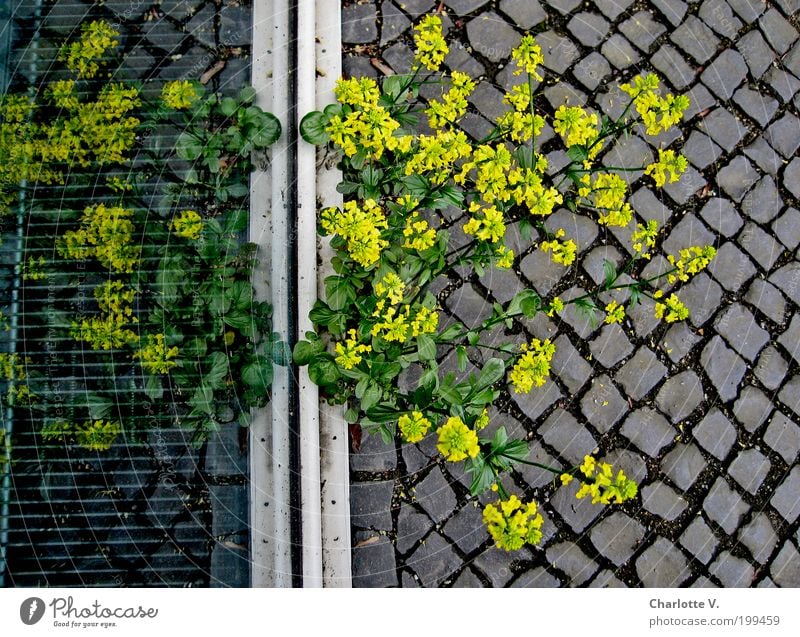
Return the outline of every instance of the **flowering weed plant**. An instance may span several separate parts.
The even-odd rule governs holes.
[[[556,482],[580,481],[578,496],[599,504],[622,503],[636,496],[638,486],[621,471],[588,455],[580,468],[547,467],[527,460],[527,439],[510,439],[504,427],[495,425],[493,437],[482,432],[489,423],[489,408],[504,392],[533,393],[548,382],[555,344],[527,336],[524,324],[542,311],[553,317],[572,304],[598,322],[623,323],[627,311],[645,297],[655,300],[655,316],[669,322],[687,318],[678,287],[713,259],[713,246],[689,246],[669,258],[663,269],[643,275],[661,235],[656,222],[635,223],[624,173],[635,169],[609,166],[600,161],[616,140],[635,131],[653,137],[677,125],[689,103],[688,97],[665,94],[655,74],[635,76],[620,86],[629,99],[618,119],[566,104],[549,111],[539,103],[538,82],[543,81],[542,52],[533,36],[525,35],[511,57],[518,83],[505,93],[506,110],[483,139],[470,138],[460,125],[476,82],[461,71],[446,75],[439,70],[448,50],[438,15],[424,16],[415,27],[416,61],[411,74],[388,76],[379,83],[369,78],[340,79],[336,86],[337,103],[307,115],[300,125],[304,139],[336,155],[344,177],[338,188],[347,198],[343,206],[320,211],[319,230],[336,252],[331,264],[334,274],[324,279],[325,298],[318,300],[310,315],[316,329],[294,348],[294,360],[307,368],[329,402],[344,404],[346,418],[391,441],[397,436],[411,444],[433,435],[443,462],[466,463],[473,495],[492,489],[499,492],[500,502],[484,507],[484,521],[497,546],[510,551],[540,541],[542,521],[536,503],[508,494],[499,479],[516,464],[527,463],[552,471]],[[602,227],[632,227],[631,257],[621,266],[605,261],[603,282],[584,294],[565,299],[525,289],[505,304],[494,303],[491,316],[469,327],[446,315],[434,290],[464,270],[482,276],[487,270],[515,268],[518,257],[507,243],[508,230],[516,224],[519,236],[563,268],[577,267],[579,247],[563,228],[548,229],[544,221],[560,208],[588,217]],[[678,180],[688,164],[674,149],[660,149],[655,162],[636,168],[658,188]],[[550,166],[546,152],[560,144],[568,159],[563,167]],[[419,92],[437,85],[442,88],[425,102]],[[458,371],[445,371],[443,361],[455,356]],[[546,145],[541,140],[548,125],[557,138]],[[507,336],[497,343],[498,329]]]

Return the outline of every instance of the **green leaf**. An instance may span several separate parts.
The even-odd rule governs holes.
[[[303,139],[307,142],[314,145],[323,145],[330,141],[330,135],[325,129],[329,120],[329,116],[319,111],[314,111],[309,113],[301,120],[300,127],[300,133]]]
[[[328,304],[332,310],[341,310],[345,308],[355,300],[356,296],[355,290],[349,280],[345,277],[333,276],[325,278],[326,299]]]
[[[264,355],[258,355],[253,357],[251,362],[242,367],[242,380],[255,391],[262,394],[267,394],[273,378],[273,370],[272,361]]]
[[[175,150],[177,156],[181,159],[189,161],[193,161],[199,158],[203,152],[204,148],[202,141],[192,134],[187,132],[181,133],[176,141]]]
[[[392,103],[396,102],[405,90],[407,82],[407,76],[403,75],[392,75],[394,76],[389,76],[384,79],[382,87],[384,93],[391,99]]]
[[[443,343],[449,341],[459,336],[464,329],[463,325],[457,322],[447,327],[444,331],[437,335],[437,341]]]
[[[605,278],[604,285],[607,290],[614,283],[618,276],[615,264],[607,259],[604,259],[603,264],[604,280]]]
[[[457,367],[459,372],[464,372],[467,366],[468,362],[468,358],[466,348],[463,346],[459,346],[456,348],[457,362]]]
[[[115,405],[114,401],[104,396],[97,394],[88,394],[86,397],[87,406],[90,418],[93,420],[101,420],[106,418],[111,412]]]
[[[311,381],[320,386],[326,386],[335,384],[340,379],[340,373],[336,365],[332,360],[326,359],[317,359],[309,365],[308,371]]]
[[[370,383],[367,387],[361,399],[361,407],[364,411],[368,411],[372,407],[376,405],[381,399],[383,394],[381,387],[375,383]]]
[[[540,307],[541,300],[538,294],[532,289],[525,289],[520,292],[510,301],[506,310],[506,314],[513,315],[521,314],[528,318],[534,318]]]
[[[436,358],[437,350],[435,341],[429,335],[421,334],[417,338],[417,344],[420,361],[426,361],[433,360]]]
[[[274,144],[281,135],[282,129],[280,122],[273,114],[262,112],[262,116],[257,135],[251,139],[257,148],[265,148]]]
[[[482,453],[467,462],[466,472],[473,477],[470,486],[470,491],[472,495],[479,495],[487,491],[496,480],[496,476],[494,471],[490,464],[485,461]]]
[[[449,404],[457,406],[463,404],[463,399],[461,394],[455,386],[442,383],[436,393],[439,396]]]
[[[239,90],[239,99],[241,103],[247,104],[251,104],[255,99],[257,95],[257,91],[253,87],[249,86],[246,86]]]
[[[228,358],[224,353],[217,351],[212,353],[206,358],[204,367],[208,370],[203,374],[203,382],[213,389],[222,389],[224,385],[224,380],[229,371]]]
[[[288,366],[291,362],[293,357],[291,348],[288,342],[278,340],[280,341],[274,341],[269,344],[270,350],[270,358],[274,364],[282,366]]]
[[[567,154],[570,159],[575,162],[582,162],[588,158],[588,154],[584,146],[573,145],[568,149]]]
[[[219,110],[222,115],[226,117],[230,117],[235,114],[239,106],[236,100],[230,97],[223,97],[219,104]]]
[[[214,400],[214,392],[210,387],[202,385],[196,388],[194,395],[188,401],[189,405],[193,407],[196,412],[203,413],[210,415],[214,414],[213,404]]]
[[[505,375],[505,365],[504,361],[498,358],[491,358],[484,364],[479,377],[473,388],[473,392],[477,394],[485,389],[490,387],[500,380]]]
[[[376,423],[382,423],[395,422],[401,414],[395,407],[379,404],[366,411],[366,416],[372,421]]]

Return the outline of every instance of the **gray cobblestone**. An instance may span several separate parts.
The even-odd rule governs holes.
[[[590,344],[590,348],[595,359],[607,368],[613,367],[614,365],[627,356],[633,351],[633,347],[623,331],[617,324],[612,324],[604,327],[601,331],[599,336]]]
[[[772,68],[767,74],[764,79],[779,96],[784,103],[789,103],[800,88],[800,81],[787,71],[777,68]]]
[[[800,467],[795,466],[777,489],[770,501],[772,505],[781,515],[786,520],[791,524],[800,516]]]
[[[742,87],[736,91],[733,99],[744,111],[749,116],[755,120],[761,127],[765,127],[772,119],[777,110],[779,105],[777,101],[769,96],[746,87]]]
[[[689,106],[684,113],[684,119],[687,121],[704,112],[717,104],[717,101],[703,84],[698,83],[686,92],[691,101]]]
[[[691,351],[694,346],[700,339],[685,322],[676,322],[666,333],[660,344],[661,349],[666,353],[673,362],[678,363]]]
[[[595,562],[585,555],[578,545],[571,542],[563,542],[552,546],[547,549],[546,554],[549,563],[565,573],[569,579],[569,585],[574,586],[579,586],[586,582],[598,569],[598,565]]]
[[[724,478],[718,477],[704,501],[703,508],[710,519],[720,525],[726,533],[733,536],[743,517],[748,512],[749,508],[740,495],[730,488]]]
[[[776,56],[775,52],[768,46],[761,33],[755,30],[746,34],[737,42],[736,46],[739,51],[744,57],[753,76],[757,79],[761,78]]]
[[[448,54],[444,61],[451,70],[457,70],[468,74],[473,77],[480,77],[485,71],[484,66],[468,53],[465,47],[459,43],[454,43],[450,48]]]
[[[536,567],[520,575],[512,584],[512,588],[557,588],[562,585],[558,579],[541,567]]]
[[[536,41],[540,45],[544,59],[544,66],[559,75],[563,74],[579,57],[579,51],[577,47],[570,39],[551,30],[536,35]]]
[[[800,212],[795,208],[789,208],[784,214],[773,222],[772,227],[775,234],[786,247],[793,251],[800,243]],[[798,173],[800,173],[800,161],[798,164]],[[798,178],[800,181],[800,174],[798,174]]]
[[[794,27],[782,16],[778,10],[771,8],[759,19],[759,26],[762,32],[773,49],[780,54],[785,54],[793,43],[797,40],[798,34]]]
[[[663,482],[658,481],[645,486],[642,490],[642,497],[643,507],[648,511],[660,517],[669,521],[673,521],[679,517],[686,509],[688,505],[685,499]]]
[[[567,387],[572,393],[576,393],[586,382],[592,374],[592,368],[581,356],[566,336],[560,335],[555,341],[556,350],[551,362],[551,368],[553,372]]]
[[[756,164],[760,168],[764,171],[774,176],[781,170],[784,162],[778,153],[776,153],[763,137],[760,136],[744,149],[744,154]]]
[[[686,20],[673,32],[670,38],[673,42],[690,55],[700,64],[704,64],[712,58],[716,51],[719,44],[719,40],[704,22],[694,16],[688,16]]]
[[[576,480],[569,485],[562,486],[556,491],[551,500],[552,507],[570,527],[576,533],[582,533],[597,517],[602,512],[601,508],[591,504],[590,498],[576,499],[575,495],[579,487]]]
[[[709,571],[721,581],[724,587],[728,588],[735,587],[750,587],[754,578],[754,568],[745,560],[734,556],[727,551],[722,551],[715,562],[710,566]]]
[[[358,453],[350,453],[350,462],[351,470],[356,471],[370,471],[377,472],[393,470],[397,463],[396,452],[393,446],[387,445],[378,434],[374,435],[365,435]]]
[[[455,515],[447,522],[443,529],[444,534],[456,543],[460,549],[466,553],[470,553],[479,547],[488,537],[482,522],[482,510],[470,504],[468,504]]]
[[[409,19],[391,2],[385,0],[381,5],[381,11],[382,21],[380,42],[382,46],[397,39],[410,27],[411,23]]]
[[[800,450],[800,427],[784,414],[778,410],[772,417],[763,437],[765,443],[781,456],[787,464],[791,464],[797,461]]]
[[[434,468],[417,486],[415,490],[416,500],[434,521],[441,522],[451,514],[456,504],[456,499],[454,494],[443,474],[438,468]]]
[[[587,56],[575,67],[574,72],[575,76],[584,86],[590,90],[596,89],[603,80],[610,74],[612,70],[608,62],[600,53],[592,52]]]
[[[757,492],[768,473],[771,465],[768,459],[761,453],[755,449],[748,449],[741,452],[730,465],[728,472],[744,489],[752,494]]]
[[[709,563],[718,545],[718,541],[712,531],[704,521],[702,517],[698,515],[685,530],[680,538],[680,543],[696,557],[700,561],[705,564]]]
[[[627,411],[628,404],[621,396],[611,381],[607,376],[603,375],[594,379],[590,389],[581,400],[581,410],[589,422],[602,434],[607,433],[622,417]]]
[[[787,405],[796,415],[800,415],[800,376],[793,376],[791,380],[782,388],[778,395],[779,399]]]
[[[469,589],[480,588],[483,586],[481,580],[477,577],[473,571],[468,568],[462,571],[462,572],[453,584],[453,588],[465,588]]]
[[[414,18],[416,18],[425,13],[429,12],[434,9],[436,5],[434,0],[398,0],[398,6]],[[454,10],[458,11],[455,7],[460,0],[454,0],[456,1],[449,3]],[[461,0],[462,1],[471,1],[469,0]]]
[[[511,564],[514,559],[513,555],[505,551],[493,547],[482,553],[475,559],[474,564],[489,580],[494,588],[504,587],[509,581],[513,575],[511,568]]]
[[[556,384],[552,382],[548,382],[543,387],[525,394],[519,394],[511,392],[512,399],[527,417],[535,421],[553,404],[563,397]]]
[[[412,568],[419,577],[424,587],[439,587],[461,566],[462,561],[450,545],[444,540],[440,534],[434,532],[426,538],[415,552],[406,561],[406,565]]]
[[[766,138],[772,147],[788,159],[792,158],[800,146],[800,135],[797,135],[797,131],[800,130],[800,120],[790,113],[786,113],[785,115],[770,125],[766,132]]]
[[[562,409],[558,409],[553,412],[539,429],[539,432],[546,443],[556,449],[561,456],[575,465],[580,465],[585,455],[592,453],[596,446],[596,441],[590,433],[568,412]]]
[[[536,467],[528,465],[518,465],[514,468],[522,477],[526,484],[534,488],[540,488],[553,482],[553,476],[552,472]],[[529,446],[528,460],[549,466],[554,466],[559,463],[551,455],[547,453],[539,442],[531,442]]]
[[[357,546],[353,550],[353,587],[390,587],[398,584],[393,546],[386,537],[376,537],[374,542]]]
[[[567,15],[574,11],[582,2],[579,0],[548,0],[547,5],[554,8],[564,15]]]
[[[732,242],[725,242],[718,250],[708,269],[712,274],[728,291],[735,292],[757,272],[749,258]],[[698,279],[695,278],[686,288]]]
[[[648,11],[640,11],[635,14],[620,24],[619,29],[626,37],[629,40],[644,52],[648,52],[651,46],[666,30],[664,26],[654,20],[652,13]]]
[[[774,391],[778,388],[785,377],[788,370],[788,365],[774,347],[769,346],[763,350],[755,370],[756,376],[766,388]]]
[[[787,165],[783,176],[786,187],[795,197],[800,198],[800,157],[796,157]]]
[[[574,15],[567,24],[567,28],[574,37],[584,45],[588,47],[594,47],[600,44],[608,33],[610,25],[607,20],[597,13],[582,12]]]
[[[590,539],[599,552],[617,566],[620,566],[628,561],[645,535],[645,529],[640,523],[621,512],[616,511],[610,515],[594,525],[590,532]]]
[[[614,21],[620,16],[633,4],[633,0],[596,0],[593,4],[599,8],[602,13],[611,20]]]
[[[764,564],[774,549],[778,541],[778,537],[775,532],[773,527],[765,513],[759,511],[747,525],[743,526],[739,534],[739,540],[743,545],[747,547],[754,559],[760,563]]]
[[[691,487],[705,468],[707,464],[702,454],[694,444],[678,443],[664,458],[661,464],[662,471],[681,489],[685,491]]]
[[[784,266],[771,275],[768,280],[780,290],[786,296],[796,303],[800,302],[800,265],[795,260]]]
[[[398,517],[396,546],[399,553],[405,553],[417,543],[430,529],[431,523],[428,517],[418,512],[411,506],[405,505],[400,508]]]
[[[700,378],[692,371],[684,371],[668,380],[663,386],[656,397],[656,404],[660,410],[670,417],[673,423],[678,423],[692,413],[703,400],[703,388]]]
[[[700,5],[699,16],[704,22],[712,26],[715,31],[724,37],[732,40],[736,38],[738,31],[743,27],[742,23],[734,14],[728,3],[724,0],[706,0]]]
[[[491,313],[491,304],[477,292],[468,281],[464,285],[455,291],[447,298],[446,303],[447,308],[455,314],[467,327],[472,328],[477,327],[483,321],[489,317]]]
[[[764,12],[765,8],[764,3],[759,0],[727,0],[728,3],[745,22],[749,23],[753,22]]]
[[[727,347],[719,336],[714,336],[704,349],[701,355],[701,364],[711,380],[722,400],[726,402],[736,397],[737,393],[737,388],[747,369],[746,364],[735,352]]]
[[[564,273],[564,268],[558,264],[554,263],[548,255],[539,250],[535,250],[520,261],[520,268],[522,272],[540,295],[547,295],[560,280]]]
[[[772,565],[770,570],[772,577],[777,584],[782,587],[795,588],[800,586],[800,554],[794,546],[790,543],[786,543],[776,557]]]
[[[510,17],[515,23],[522,28],[528,30],[545,20],[547,16],[545,11],[537,0],[501,0],[500,5],[500,10]]]
[[[651,62],[655,68],[663,74],[674,88],[678,90],[686,89],[696,76],[696,72],[685,61],[677,50],[668,44],[663,44],[651,58]]]
[[[354,4],[341,9],[342,30],[342,40],[346,43],[355,44],[372,42],[378,38],[377,21],[377,11],[375,5],[371,4]]]
[[[693,131],[682,149],[682,153],[693,165],[702,170],[717,161],[723,153],[721,148],[716,144],[706,135],[697,131]]]
[[[391,509],[391,503],[394,485],[393,481],[382,481],[380,482],[352,482],[350,486],[351,514],[352,524],[357,527],[370,528],[381,530],[392,530]]]
[[[682,176],[680,181],[666,184],[663,189],[670,197],[674,201],[680,205],[686,204],[689,200],[704,188],[707,183],[703,176],[690,165]]]
[[[662,448],[668,446],[674,438],[676,432],[663,416],[656,411],[648,407],[644,407],[631,413],[626,419],[621,428],[621,433],[640,449],[653,458],[658,456]]]
[[[620,34],[614,34],[604,42],[601,48],[601,53],[612,65],[618,69],[624,69],[639,62],[641,58],[639,54],[633,46]]]
[[[667,371],[665,366],[660,362],[652,351],[646,347],[640,347],[631,359],[616,373],[615,378],[622,385],[629,396],[636,400],[640,400],[652,390],[664,377]]]
[[[752,386],[747,386],[741,392],[734,406],[733,411],[736,418],[751,434],[759,429],[769,415],[772,409],[772,404],[770,399],[762,392],[758,389]]]
[[[221,44],[232,46],[245,46],[250,44],[252,40],[252,12],[249,7],[233,6],[223,6],[219,11],[220,21],[219,35]]]
[[[739,214],[728,199],[715,197],[708,200],[699,213],[703,219],[712,229],[726,237],[734,235],[741,227],[744,223]]]
[[[760,223],[767,223],[776,217],[783,206],[783,202],[773,179],[770,175],[765,175],[745,197],[742,202],[742,210],[747,217]],[[762,250],[757,253],[764,256],[766,264],[771,258]]]
[[[645,586],[650,587],[656,586],[675,587],[679,586],[687,580],[691,573],[688,562],[679,549],[668,540],[659,536],[651,546],[642,553],[636,562],[636,571]]]
[[[693,430],[694,437],[703,448],[717,458],[721,460],[727,456],[736,441],[737,436],[735,428],[720,410],[716,408],[712,409]]]
[[[739,303],[733,303],[715,322],[715,327],[718,333],[726,339],[731,347],[747,360],[754,362],[758,354],[769,341],[769,333],[757,324],[752,313]]]

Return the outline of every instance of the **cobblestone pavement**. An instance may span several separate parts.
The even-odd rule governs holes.
[[[620,507],[601,509],[574,499],[574,486],[555,488],[548,474],[527,467],[512,475],[516,488],[545,502],[546,533],[542,547],[508,554],[493,548],[481,524],[479,502],[468,497],[467,482],[456,466],[436,461],[433,441],[387,450],[379,439],[369,438],[351,458],[354,585],[359,586],[759,586],[800,586],[800,463],[800,318],[795,314],[800,300],[800,118],[800,1],[723,0],[635,2],[631,0],[452,0],[443,2],[453,46],[446,66],[483,77],[467,120],[468,131],[480,136],[500,109],[502,90],[514,78],[504,66],[525,28],[537,34],[550,72],[543,99],[551,108],[570,99],[614,115],[622,100],[612,86],[642,70],[657,71],[674,91],[688,92],[693,102],[681,133],[652,140],[632,136],[610,151],[606,163],[642,165],[662,143],[682,149],[692,165],[680,183],[655,192],[644,179],[633,182],[631,202],[641,220],[655,218],[666,226],[664,250],[708,242],[718,246],[718,255],[708,271],[694,278],[682,295],[692,314],[686,324],[660,325],[645,302],[623,324],[597,327],[567,311],[559,321],[540,317],[524,325],[529,336],[552,338],[558,347],[552,382],[528,396],[512,396],[498,405],[493,419],[530,436],[533,460],[570,465],[594,450],[640,481],[640,497]],[[458,281],[441,294],[444,309],[469,324],[490,313],[491,301],[505,302],[525,286],[566,296],[602,278],[602,259],[622,260],[626,251],[625,232],[609,232],[588,219],[559,210],[554,221],[578,241],[584,267],[572,279],[525,245],[513,246],[519,256],[513,273],[492,272]],[[402,73],[410,67],[410,23],[440,5],[432,0],[343,2],[344,66],[349,74],[377,75],[382,64]],[[558,152],[549,154],[551,166],[559,162]]]

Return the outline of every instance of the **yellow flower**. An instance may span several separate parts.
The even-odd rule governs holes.
[[[574,479],[574,476],[570,474],[566,473],[562,473],[559,477],[560,478],[561,484],[565,486],[570,484]]]
[[[599,135],[597,114],[588,113],[581,107],[570,107],[563,105],[556,110],[553,123],[553,128],[555,132],[562,136],[567,147],[576,145],[589,146]]]
[[[552,317],[556,314],[562,312],[565,306],[562,300],[557,296],[552,299],[547,313],[548,317]]]
[[[488,426],[489,422],[489,416],[488,409],[485,408],[477,418],[475,422],[475,427],[477,430],[481,430]]]
[[[377,107],[380,96],[380,90],[376,82],[372,79],[368,77],[360,77],[358,78],[341,78],[336,81],[334,92],[337,99],[340,103],[354,106],[362,108]]]
[[[508,500],[486,505],[483,511],[483,520],[497,548],[507,551],[519,550],[525,543],[535,545],[541,542],[542,536],[541,528],[544,521],[534,500],[524,505],[514,494]]]
[[[658,232],[658,225],[656,220],[648,220],[645,227],[637,223],[637,230],[633,232],[632,237],[633,242],[632,246],[636,254],[646,259],[652,258],[649,250],[655,247],[656,243],[656,239]]]
[[[667,182],[672,183],[677,182],[688,167],[688,162],[684,156],[676,154],[674,150],[663,150],[659,149],[659,157],[657,161],[647,166],[645,170],[645,174],[651,175],[653,178],[657,187],[663,187]]]
[[[200,97],[202,89],[194,82],[186,80],[178,80],[165,83],[161,93],[161,98],[166,105],[176,110],[183,110],[191,107],[196,100]]]
[[[537,69],[544,61],[543,55],[540,47],[531,35],[524,35],[519,44],[512,52],[512,57],[517,67],[513,75],[520,75],[523,71],[529,74],[538,81],[542,81],[543,77],[539,74]]]
[[[638,486],[636,482],[626,477],[623,471],[619,470],[615,478],[612,466],[605,462],[599,463],[591,456],[586,455],[580,469],[585,478],[579,477],[581,481],[581,486],[575,495],[578,500],[590,495],[592,504],[609,504],[613,502],[620,504],[635,497],[638,491]]]
[[[358,337],[355,329],[349,329],[348,334],[349,338],[346,339],[344,344],[340,343],[335,343],[335,349],[337,353],[335,360],[337,364],[345,369],[350,370],[361,362],[362,358],[361,354],[371,352],[373,348],[369,345],[359,343]]]
[[[106,451],[110,449],[116,439],[122,432],[121,426],[118,422],[102,420],[86,421],[75,428],[76,439],[79,445],[91,451]]]
[[[716,250],[711,246],[708,245],[704,246],[693,246],[680,250],[678,258],[673,255],[668,255],[667,259],[674,266],[675,271],[667,275],[667,279],[668,283],[672,284],[679,280],[683,282],[687,282],[691,276],[698,273],[706,268],[716,254]]]
[[[200,238],[203,228],[203,221],[200,215],[195,210],[183,210],[170,222],[170,227],[176,236],[195,241]]]
[[[402,246],[407,249],[412,249],[421,252],[433,246],[436,240],[436,230],[430,228],[428,222],[420,218],[419,214],[416,210],[407,220],[403,233],[405,240]]]
[[[94,77],[99,69],[101,59],[109,48],[117,47],[119,33],[107,22],[101,20],[82,25],[80,38],[70,44],[65,44],[59,54],[59,59],[65,61],[69,69],[77,72],[77,76],[82,79]]]
[[[577,256],[577,247],[573,240],[569,239],[562,241],[559,239],[566,234],[562,228],[555,234],[556,238],[550,241],[544,241],[540,243],[539,248],[546,253],[552,253],[551,259],[555,262],[567,266],[571,265],[575,260]]]
[[[583,462],[579,468],[582,473],[588,478],[592,478],[596,469],[596,462],[595,458],[589,455],[585,455]]]
[[[173,360],[179,353],[179,349],[175,346],[168,348],[166,344],[164,334],[147,335],[147,344],[133,354],[133,359],[139,359],[143,368],[148,372],[152,374],[167,374],[173,368],[177,366],[177,362]]]
[[[430,420],[424,417],[422,413],[418,411],[412,411],[411,414],[405,414],[399,418],[398,423],[399,428],[404,440],[410,443],[415,443],[421,441],[426,435],[431,425]]]
[[[58,80],[49,84],[47,88],[47,93],[51,101],[56,107],[68,110],[74,110],[78,108],[79,102],[78,97],[74,94],[75,80]]]
[[[455,124],[465,115],[468,107],[468,97],[475,88],[475,83],[467,74],[454,70],[451,76],[451,89],[443,95],[441,101],[431,100],[428,107],[425,111],[431,128],[436,129]]]
[[[345,202],[343,211],[333,207],[325,209],[321,212],[321,225],[327,234],[339,234],[347,243],[347,249],[352,259],[365,268],[379,261],[382,251],[390,244],[381,237],[381,229],[386,228],[387,224],[383,211],[373,199],[367,199],[362,202],[352,201]]]
[[[620,323],[624,320],[625,314],[625,310],[624,306],[620,305],[615,301],[612,301],[605,306],[605,310],[607,315],[605,319],[605,324]]]
[[[655,317],[663,320],[668,323],[684,320],[689,317],[689,309],[681,302],[677,296],[673,293],[662,303],[656,303],[655,310]]]
[[[421,306],[411,321],[412,336],[416,337],[422,334],[430,334],[435,333],[438,328],[439,317],[438,312],[432,310],[424,306]]]
[[[93,255],[105,267],[114,272],[131,273],[139,261],[140,247],[133,244],[134,224],[129,220],[133,215],[133,210],[116,207],[107,208],[103,203],[85,208],[81,220],[82,224],[79,230],[66,232],[58,243],[58,250],[62,257],[83,260]]]
[[[450,417],[447,421],[439,430],[437,448],[449,462],[458,462],[464,460],[468,457],[473,458],[477,456],[480,451],[477,434],[471,429],[458,417]]]
[[[497,246],[496,255],[499,258],[496,262],[496,267],[503,269],[508,269],[512,267],[514,259],[514,252],[503,245]]]
[[[415,61],[430,71],[438,70],[449,50],[443,35],[441,19],[435,15],[427,15],[414,27]]]
[[[530,344],[522,344],[521,349],[522,353],[509,374],[509,378],[513,385],[516,393],[529,393],[534,385],[540,387],[545,383],[550,372],[550,364],[555,351],[555,346],[547,339],[543,341],[534,338]]]

